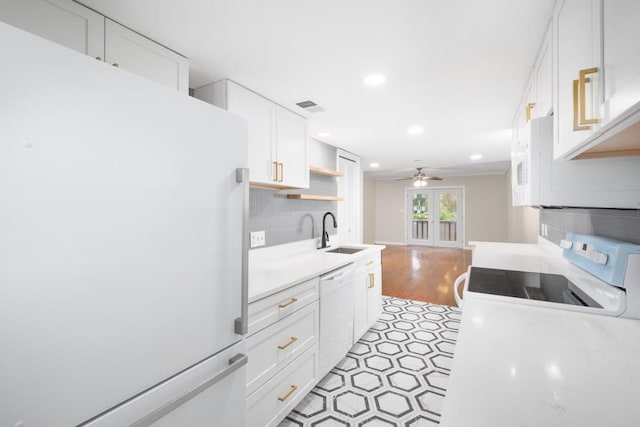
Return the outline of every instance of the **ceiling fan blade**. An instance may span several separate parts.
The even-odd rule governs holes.
[[[404,177],[406,178],[401,178],[395,179],[395,181],[399,181],[408,180],[414,179],[414,177]]]
[[[437,181],[442,181],[443,179],[443,178],[436,176],[432,177],[426,177],[423,179]]]

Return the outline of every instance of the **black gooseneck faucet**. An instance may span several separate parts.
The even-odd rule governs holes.
[[[319,249],[328,248],[327,243],[329,240],[329,236],[327,231],[326,230],[326,224],[325,224],[327,216],[331,216],[333,220],[333,225],[336,230],[337,228],[337,222],[335,216],[330,212],[326,212],[323,217],[322,226],[322,238],[321,245]]]

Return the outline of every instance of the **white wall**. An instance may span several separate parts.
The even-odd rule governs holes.
[[[363,180],[363,242],[367,244],[371,244],[375,243],[375,228],[376,208],[375,201],[376,181],[365,177]]]
[[[536,208],[528,207],[516,207],[512,206],[511,177],[511,169],[507,174],[507,202],[508,210],[507,214],[508,222],[508,241],[515,243],[536,243],[539,234],[540,210]]]
[[[508,230],[508,197],[507,177],[503,174],[491,175],[456,177],[448,177],[441,181],[428,183],[432,187],[465,187],[465,245],[469,240],[502,241],[509,241]],[[411,181],[374,181],[375,191],[365,191],[365,206],[375,205],[373,218],[365,218],[365,229],[370,229],[371,225],[367,221],[374,221],[375,242],[400,243],[405,243],[405,189],[411,186]],[[375,200],[372,204],[370,199],[373,193]]]

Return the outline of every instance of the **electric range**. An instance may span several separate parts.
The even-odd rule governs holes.
[[[464,280],[464,299],[474,298],[502,300],[506,302],[606,315],[640,319],[640,245],[615,240],[598,236],[571,233],[560,243],[563,250],[562,256],[567,262],[561,274],[553,274],[546,272],[522,271],[471,266],[468,271],[459,277],[454,284],[454,293],[459,306],[463,308],[464,300],[458,295],[458,288]]]

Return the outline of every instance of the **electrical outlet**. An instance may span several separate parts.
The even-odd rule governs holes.
[[[258,231],[254,232],[251,232],[251,248],[260,247],[265,245],[265,231]]]

